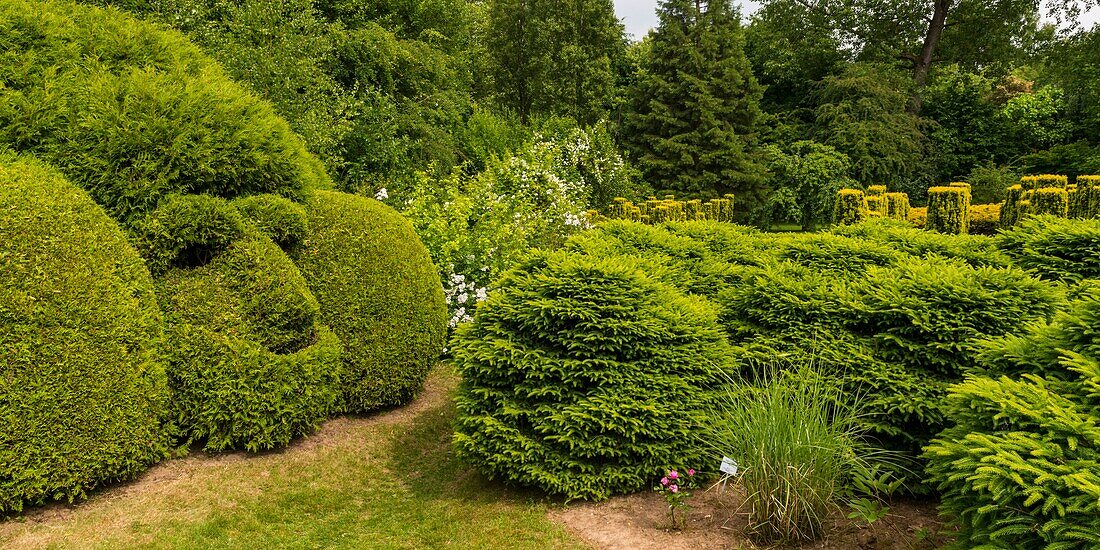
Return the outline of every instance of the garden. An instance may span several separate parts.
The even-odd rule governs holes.
[[[0,0],[0,546],[8,547],[673,548],[1100,548],[1100,174],[1100,30],[1075,22],[1089,2],[915,2],[886,20],[875,2],[770,0],[750,15],[727,1],[660,0],[657,26],[643,40],[628,40],[610,0],[551,2],[475,1],[211,0],[126,1]],[[968,24],[989,31],[968,49]],[[917,43],[938,55],[898,57]]]

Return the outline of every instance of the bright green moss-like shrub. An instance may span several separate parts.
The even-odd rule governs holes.
[[[302,142],[267,104],[230,80],[221,69],[178,33],[165,31],[115,9],[101,9],[57,1],[7,0],[0,2],[0,51],[4,51],[4,86],[0,88],[0,144],[35,154],[58,166],[72,182],[84,189],[115,218],[127,223],[156,207],[163,196],[172,193],[203,193],[229,198],[266,192],[295,197],[305,188],[329,185],[320,163],[307,153]]]
[[[320,321],[329,325],[344,345],[346,365],[343,382],[345,404],[349,412],[362,412],[405,403],[414,396],[442,351],[446,334],[447,312],[437,270],[409,222],[392,209],[372,199],[341,193],[320,191],[310,196],[307,206],[310,231],[308,237],[292,250],[292,255],[321,306]]]
[[[997,241],[999,245],[1018,265],[1044,279],[1068,281],[1072,282],[1092,278],[1100,278],[1100,220],[1071,220],[1049,216],[1038,216],[1025,219],[1012,229],[1001,234]]]
[[[215,255],[244,234],[244,222],[238,211],[223,199],[206,195],[173,195],[164,198],[160,206],[134,224],[136,246],[146,260],[149,268],[155,275],[161,273],[173,266],[182,267],[205,264]]]
[[[1100,291],[1095,287],[1050,326],[1037,326],[1023,338],[1010,338],[991,344],[988,355],[994,367],[990,377],[973,378],[952,388],[948,408],[955,425],[944,432],[926,448],[929,478],[942,493],[941,511],[959,523],[956,548],[1100,548],[1100,400]],[[1000,366],[1010,364],[1009,375],[1001,375]],[[1047,359],[1033,364],[1034,357]]]
[[[459,328],[453,341],[455,362],[463,377],[457,397],[455,445],[459,455],[490,476],[573,498],[598,499],[642,488],[667,465],[703,464],[702,417],[711,394],[721,381],[729,349],[718,326],[716,308],[705,299],[686,296],[675,288],[648,276],[636,261],[622,255],[599,258],[567,252],[542,253],[524,262],[500,280],[500,289],[479,306],[473,322]]]
[[[838,193],[834,208],[834,223],[838,225],[847,225],[857,223],[864,219],[868,210],[868,203],[863,191],[854,189],[841,189]]]
[[[926,228],[942,233],[955,235],[968,233],[970,213],[970,193],[968,188],[948,186],[928,188],[928,208]]]
[[[74,500],[86,497],[87,491],[112,481],[130,478],[165,455],[167,439],[161,422],[165,419],[168,394],[164,370],[163,321],[155,301],[150,274],[120,229],[87,195],[41,163],[0,152],[0,424],[0,514],[54,499]]]
[[[260,194],[232,200],[232,204],[240,213],[247,220],[262,233],[285,249],[305,239],[308,233],[308,216],[304,207],[284,197],[268,194]]]
[[[1068,212],[1068,191],[1064,188],[1060,188],[1050,187],[1037,189],[1031,192],[1028,200],[1029,206],[1020,213],[1023,215],[1051,215],[1061,217],[1065,217]]]

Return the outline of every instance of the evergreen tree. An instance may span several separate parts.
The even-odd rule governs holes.
[[[622,25],[616,17],[612,0],[490,0],[487,45],[492,62],[498,102],[518,114],[525,122],[533,115],[566,115],[584,124],[594,123],[608,114],[614,95],[615,74],[613,69],[625,54]]]
[[[755,131],[761,112],[759,104],[763,91],[755,79],[743,50],[743,36],[738,13],[727,0],[664,0],[658,8],[659,26],[650,36],[649,54],[643,64],[643,72],[631,90],[632,108],[625,121],[625,136],[646,179],[654,188],[695,196],[715,196],[732,192],[751,204],[759,200],[764,180],[762,168],[755,159]]]

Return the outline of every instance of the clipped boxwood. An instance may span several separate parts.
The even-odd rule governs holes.
[[[463,378],[457,395],[456,452],[487,475],[572,498],[603,499],[614,493],[637,491],[669,465],[703,465],[702,416],[728,362],[728,346],[718,326],[716,308],[705,299],[687,296],[673,287],[648,276],[637,261],[624,256],[595,257],[567,252],[536,254],[503,277],[498,290],[479,306],[473,322],[460,327],[453,341],[454,360]]]
[[[1100,278],[1100,220],[1072,220],[1050,216],[1037,216],[1025,219],[1015,227],[1001,234],[997,241],[1000,248],[1012,258],[1016,264],[1034,273],[1040,278],[1073,282],[1085,279]]]
[[[24,504],[36,504],[53,499],[77,500],[104,483],[132,477],[165,455],[167,442],[164,428],[168,395],[163,362],[163,322],[154,297],[152,280],[141,259],[117,225],[87,195],[40,162],[0,153],[0,404],[0,513],[21,510]]]
[[[1050,326],[1037,326],[1022,338],[1009,338],[991,343],[985,356],[990,362],[990,377],[976,377],[952,388],[948,408],[954,423],[926,448],[928,480],[942,492],[941,510],[959,525],[955,548],[1100,548],[1100,420],[1097,415],[1100,404],[1100,288],[1093,287],[1068,312],[1061,314]]]
[[[307,202],[309,236],[292,250],[292,255],[321,306],[319,320],[331,327],[344,345],[346,365],[343,383],[345,404],[349,412],[364,412],[405,403],[413,397],[442,351],[446,334],[447,311],[438,273],[426,249],[407,220],[391,208],[373,199],[343,193],[318,191]]]
[[[182,436],[189,442],[202,441],[207,450],[243,449],[254,451],[285,445],[291,438],[310,432],[319,422],[338,409],[338,381],[341,369],[339,341],[315,322],[320,308],[297,268],[277,245],[250,227],[246,235],[201,267],[173,269],[157,278],[157,294],[170,326],[172,353],[168,373],[173,393],[173,412]]]
[[[178,33],[166,31],[112,8],[103,9],[60,1],[6,0],[0,3],[0,49],[5,55],[4,87],[0,87],[0,144],[35,154],[56,165],[75,184],[83,188],[115,218],[127,224],[157,206],[163,196],[172,193],[203,193],[229,198],[266,192],[297,198],[304,188],[331,185],[319,161],[308,154],[303,144],[271,106],[229,79],[222,69]]]

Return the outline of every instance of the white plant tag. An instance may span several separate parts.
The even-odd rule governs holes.
[[[731,458],[723,456],[722,461],[720,467],[721,472],[727,475],[732,476],[736,475],[738,470],[738,466],[736,462]]]

